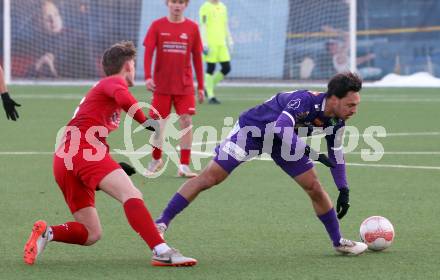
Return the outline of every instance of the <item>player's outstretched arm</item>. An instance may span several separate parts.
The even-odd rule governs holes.
[[[192,56],[194,68],[195,69],[198,87],[198,97],[199,103],[203,103],[204,99],[204,75],[203,71],[202,50],[202,42],[199,31],[200,30],[196,29],[195,41],[194,42],[192,50]]]
[[[336,135],[330,135],[326,136],[327,147],[329,158],[331,161],[335,163],[335,167],[330,170],[335,183],[339,190],[343,188],[348,188],[348,185],[346,173],[345,160],[342,147],[341,137],[343,133],[343,130],[338,131],[338,139],[336,139]]]
[[[338,188],[339,192],[336,209],[337,213],[338,219],[342,219],[347,213],[350,206],[349,199],[349,187],[346,174],[345,161],[343,153],[342,144],[343,127],[335,127],[335,134],[330,135],[326,136],[329,158],[335,163],[335,167],[331,169],[331,173],[335,183]]]
[[[148,31],[144,40],[143,44],[145,48],[144,59],[144,75],[146,83],[147,90],[148,90],[154,93],[156,86],[153,79],[152,78],[151,71],[153,59],[154,52],[157,46],[157,31],[154,23]]]
[[[138,106],[138,102],[134,96],[126,89],[122,87],[114,91],[114,98],[116,102],[126,113],[140,124],[146,129],[152,131],[159,131],[159,123],[155,120],[151,119],[147,119],[147,118],[143,112]],[[134,132],[135,133],[139,131],[137,128]]]
[[[138,101],[135,98],[126,88],[122,87],[120,87],[114,91],[114,95],[113,96],[115,101],[126,113],[140,124],[143,125],[147,120],[146,116],[138,105]]]

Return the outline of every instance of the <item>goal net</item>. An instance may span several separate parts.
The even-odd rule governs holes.
[[[105,48],[120,40],[137,40],[139,31],[140,11],[142,0],[108,0],[104,1],[86,0],[14,0],[10,2],[11,16],[11,40],[10,44],[11,54],[11,74],[12,80],[37,80],[64,81],[95,80],[103,75],[100,65],[101,56]]]
[[[292,0],[244,1],[228,0],[221,0],[228,8],[229,24],[234,42],[234,47],[232,55],[232,70],[228,77],[242,79],[271,79],[275,80],[288,79],[326,79],[338,70],[349,68],[347,58],[350,54],[349,35],[349,13],[352,0],[310,0],[306,1]],[[146,33],[146,29],[153,19],[166,15],[168,11],[162,1],[148,1],[148,7],[144,5],[141,18],[141,27]],[[187,16],[198,21],[198,9],[206,0],[191,0],[190,4],[185,12]],[[334,66],[336,60],[332,56],[339,56],[339,65]]]
[[[327,1],[314,0],[310,1],[289,1],[289,14],[287,22],[286,41],[283,74],[284,79],[303,79],[325,80],[337,73],[350,70],[350,56],[351,52],[350,39],[350,26],[349,22],[350,6],[350,1],[332,0]]]
[[[438,47],[440,38],[440,1],[410,1],[402,6],[399,1],[361,0],[271,0],[264,1],[246,0],[221,0],[228,7],[229,25],[234,42],[229,79],[236,79],[272,81],[290,80],[311,81],[324,81],[337,72],[356,69],[364,79],[373,80],[380,79],[390,73],[408,75],[419,72],[426,72],[436,77],[440,77],[440,52]],[[169,14],[164,0],[0,0],[2,43],[0,48],[6,79],[13,82],[30,81],[71,82],[94,81],[103,76],[100,63],[103,50],[119,40],[130,40],[136,42],[138,48],[137,79],[143,80],[143,62],[144,48],[142,43],[148,28],[154,20]],[[191,0],[184,16],[197,21],[199,8],[207,0]]]
[[[11,63],[10,72],[12,81],[72,81],[95,80],[103,75],[100,65],[101,56],[104,49],[119,40],[131,40],[138,43],[137,79],[143,79],[143,49],[142,42],[148,28],[153,20],[165,16],[168,12],[163,0],[9,0],[10,6],[11,39],[10,44]],[[347,57],[351,52],[348,44],[349,18],[349,0],[317,0],[299,1],[289,0],[249,1],[223,0],[229,10],[229,25],[236,46],[232,55],[233,70],[229,77],[243,79],[303,79],[326,79],[335,72],[349,67]],[[205,0],[192,0],[184,15],[198,22],[198,10]]]

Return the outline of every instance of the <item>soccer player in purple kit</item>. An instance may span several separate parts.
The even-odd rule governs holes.
[[[327,92],[320,93],[303,90],[279,93],[265,102],[242,113],[236,126],[225,140],[215,148],[216,154],[199,176],[185,182],[171,199],[156,223],[158,230],[163,234],[168,227],[172,219],[192,202],[199,193],[212,187],[224,181],[232,171],[242,163],[264,152],[270,154],[274,162],[300,185],[309,196],[316,214],[325,227],[336,251],[344,254],[359,255],[367,249],[367,245],[361,242],[357,242],[342,238],[339,228],[339,220],[347,213],[349,206],[349,193],[342,148],[341,137],[346,121],[357,112],[357,108],[360,102],[360,91],[362,87],[362,81],[356,74],[348,72],[338,74],[329,80]],[[333,207],[331,199],[318,180],[317,173],[311,159],[319,161],[331,169],[331,173],[339,192],[336,211]],[[326,132],[326,138],[328,149],[328,156],[315,152],[298,137],[298,132],[307,131],[307,135],[311,135],[318,127]]]

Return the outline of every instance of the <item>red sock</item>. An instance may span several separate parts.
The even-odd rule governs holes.
[[[152,156],[154,160],[158,160],[160,159],[162,155],[162,151],[161,148],[155,147],[153,147],[153,151]]]
[[[124,208],[127,219],[132,228],[135,230],[148,245],[152,249],[156,246],[160,244],[165,242],[160,236],[153,220],[150,214],[145,205],[143,200],[135,198],[132,198],[127,200],[124,204]]]
[[[72,244],[84,245],[86,243],[88,236],[88,232],[86,228],[83,224],[76,222],[66,222],[65,224],[53,226],[50,226],[52,230],[53,238],[52,240],[54,241]]]
[[[182,149],[181,152],[180,163],[182,164],[189,165],[191,152],[191,149]]]

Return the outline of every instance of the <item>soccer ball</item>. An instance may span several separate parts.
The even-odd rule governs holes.
[[[380,251],[385,249],[389,247],[392,243],[395,235],[393,226],[390,221],[386,218],[381,216],[372,216],[362,221],[360,228],[360,237],[363,242],[367,244],[369,249],[375,251]]]

